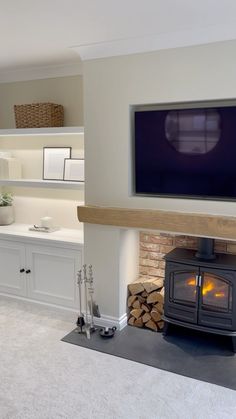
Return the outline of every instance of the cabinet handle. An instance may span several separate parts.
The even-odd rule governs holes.
[[[20,268],[20,273],[26,272],[25,271],[25,269],[23,267],[21,270]]]
[[[29,268],[27,271],[26,269],[26,274],[32,273],[31,272],[31,270]]]

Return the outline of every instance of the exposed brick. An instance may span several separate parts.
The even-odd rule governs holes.
[[[164,237],[168,237],[172,238],[175,236],[173,234],[169,233],[159,233],[160,236]]]
[[[149,252],[149,258],[152,259],[161,261],[165,255],[165,253],[157,252]]]
[[[164,269],[165,269],[166,263],[164,260],[163,261],[159,261],[159,268]]]
[[[236,243],[228,243],[227,246],[227,253],[229,253],[236,254]]]
[[[175,248],[175,246],[161,245],[160,246],[160,252],[165,254],[169,252]]]
[[[149,259],[146,259],[140,258],[140,265],[144,266],[155,267],[153,268],[157,268],[161,267],[158,265],[162,262],[158,261]]]
[[[176,237],[175,238],[174,243],[176,247],[181,247],[191,249],[196,249],[197,247],[197,238],[190,237],[184,236],[178,236]]]
[[[147,251],[140,250],[139,254],[140,258],[148,258],[149,256],[149,252]]]
[[[158,277],[156,276],[163,278],[164,276],[164,271],[165,270],[156,268],[140,266],[140,274],[143,275],[148,275]]]
[[[141,232],[140,235],[140,241],[143,242],[150,242],[149,237],[150,239],[150,234]]]
[[[216,241],[214,247],[215,252],[222,253],[227,253],[227,243],[222,241]]]
[[[141,242],[140,245],[140,249],[145,250],[153,251],[155,252],[159,252],[160,250],[160,245],[153,243],[145,243]]]
[[[163,237],[158,234],[154,234],[140,233],[140,242],[147,243],[151,243],[167,245],[173,245],[173,237]]]

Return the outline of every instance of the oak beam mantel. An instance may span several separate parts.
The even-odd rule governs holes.
[[[78,218],[80,222],[119,227],[145,229],[156,230],[166,232],[199,236],[221,238],[231,240],[236,240],[236,217],[217,215],[211,215],[194,213],[174,212],[151,209],[142,209],[102,207],[96,206],[79,206],[77,209]]]

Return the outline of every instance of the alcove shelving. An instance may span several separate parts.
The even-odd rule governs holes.
[[[10,151],[13,157],[17,157],[22,164],[22,178],[18,179],[0,179],[0,186],[2,190],[11,192],[14,196],[15,206],[15,213],[16,223],[28,225],[40,223],[40,218],[46,215],[52,216],[55,220],[56,224],[68,229],[81,229],[82,225],[77,222],[76,215],[76,203],[84,201],[84,182],[57,180],[43,180],[43,147],[72,147],[72,158],[84,158],[84,128],[80,126],[73,126],[71,127],[49,128],[5,129],[0,129],[0,151]],[[72,207],[74,208],[74,215],[70,212]]]

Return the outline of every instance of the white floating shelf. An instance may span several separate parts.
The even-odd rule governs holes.
[[[22,128],[14,129],[0,129],[0,137],[13,136],[39,136],[46,135],[50,136],[52,135],[56,136],[61,135],[73,135],[84,134],[84,127],[72,126],[74,127],[69,127],[47,128],[30,128],[20,129]]]
[[[29,187],[34,188],[34,187],[43,188],[47,188],[68,189],[83,189],[84,187],[84,182],[72,181],[59,181],[35,179],[13,179],[9,180],[4,179],[0,180],[0,185],[5,186]]]

